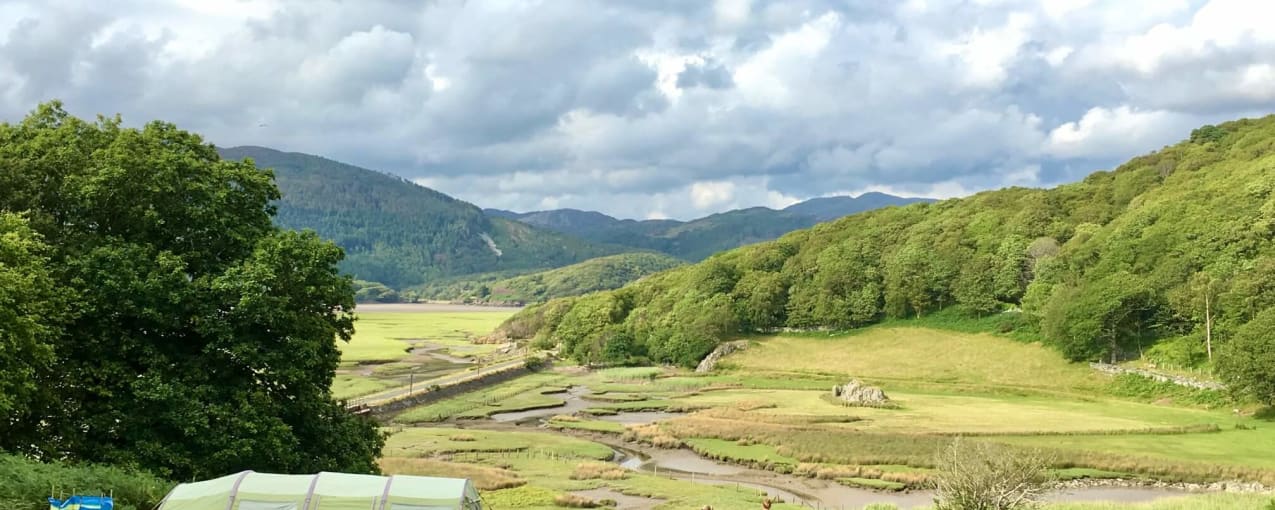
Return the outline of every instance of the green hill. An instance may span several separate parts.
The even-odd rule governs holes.
[[[1275,330],[1275,193],[1275,116],[1197,128],[1187,141],[1132,160],[1113,171],[1098,172],[1077,183],[1046,189],[1009,188],[941,202],[870,211],[788,234],[778,240],[724,252],[701,263],[658,274],[618,290],[554,302],[522,312],[505,325],[507,331],[535,331],[544,342],[560,342],[566,352],[583,361],[642,358],[691,365],[732,334],[780,328],[852,328],[891,318],[915,318],[953,307],[972,317],[1000,314],[1003,329],[1025,328],[1025,336],[1042,338],[1072,360],[1125,359],[1138,356],[1179,365],[1207,364],[1210,346],[1220,349],[1219,368],[1224,378],[1246,354],[1261,355],[1263,336]]]
[[[637,252],[600,257],[571,265],[545,271],[509,277],[501,275],[470,276],[425,285],[416,290],[421,297],[432,299],[463,299],[493,302],[540,302],[557,298],[582,295],[596,291],[616,289],[645,276],[686,264],[682,260],[658,253]]]
[[[728,211],[685,222],[674,220],[621,220],[597,212],[566,209],[520,213],[491,209],[485,211],[490,215],[513,219],[531,225],[599,243],[619,245],[662,252],[685,260],[698,261],[718,252],[744,245],[774,239],[791,231],[810,227],[820,222],[891,205],[904,205],[929,199],[905,198],[879,193],[867,193],[858,197],[828,197],[811,199],[780,210],[758,207]]]
[[[252,158],[259,167],[272,168],[283,197],[278,203],[277,224],[288,229],[313,229],[324,237],[336,241],[347,253],[341,269],[361,279],[383,283],[396,289],[441,277],[509,270],[526,270],[561,266],[599,256],[619,253],[623,248],[601,246],[511,220],[486,216],[480,208],[398,177],[306,154],[282,152],[262,147],[219,148],[222,158],[234,160]]]

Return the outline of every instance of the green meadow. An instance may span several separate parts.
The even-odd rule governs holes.
[[[583,387],[586,406],[577,413],[546,417],[547,428],[533,433],[464,430],[475,437],[452,442],[438,440],[456,432],[447,428],[407,428],[390,439],[398,456],[498,469],[522,482],[487,493],[510,508],[550,508],[555,497],[584,488],[606,487],[624,494],[644,494],[660,500],[656,508],[696,508],[711,500],[716,508],[755,508],[754,497],[715,492],[722,489],[630,472],[624,480],[594,480],[588,484],[569,478],[574,465],[603,455],[583,445],[596,433],[647,447],[688,449],[707,459],[885,492],[928,487],[937,451],[957,436],[1038,451],[1050,458],[1058,479],[1133,478],[1191,482],[1241,480],[1275,484],[1275,423],[1210,405],[1217,395],[1201,396],[1183,388],[1127,394],[1118,380],[1065,360],[1039,345],[992,335],[887,325],[841,335],[795,335],[751,339],[750,348],[725,358],[712,373],[700,374],[677,368],[644,367],[585,370],[573,367],[535,374],[407,411],[396,419],[402,423],[471,423],[492,413],[564,404],[564,388]],[[1208,494],[1145,504],[1057,503],[1046,508],[1076,510],[1128,508],[1148,510],[1258,508],[1271,498],[1258,495]],[[853,377],[883,388],[894,404],[889,408],[850,407],[829,398],[830,388]],[[637,411],[669,411],[660,422],[626,425],[598,418]],[[582,441],[572,453],[544,443],[551,452],[524,442],[529,436]],[[407,452],[414,441],[426,445]]]

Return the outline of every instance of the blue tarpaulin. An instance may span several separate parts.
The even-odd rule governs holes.
[[[109,496],[83,496],[78,495],[69,497],[65,500],[60,500],[53,498],[49,498],[50,510],[113,510],[113,498]]]

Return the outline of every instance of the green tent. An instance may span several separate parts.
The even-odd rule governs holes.
[[[479,494],[468,479],[440,478],[398,475],[385,477],[379,476],[323,472],[313,475],[283,475],[247,471],[215,479],[177,485],[161,503],[158,510],[481,510]]]

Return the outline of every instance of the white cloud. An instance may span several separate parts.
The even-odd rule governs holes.
[[[751,13],[752,7],[752,0],[715,0],[713,6],[714,11],[718,23],[728,26],[735,26],[743,24],[747,22]]]
[[[1046,14],[1052,18],[1062,18],[1075,11],[1086,8],[1092,4],[1095,0],[1041,0],[1041,5]]]
[[[690,195],[691,201],[695,208],[702,210],[707,210],[725,204],[731,203],[734,198],[735,186],[733,182],[725,181],[717,182],[696,182],[691,185],[690,190]]]
[[[132,124],[156,118],[172,121],[221,145],[253,144],[311,153],[399,174],[486,207],[526,210],[550,207],[592,209],[623,217],[669,216],[683,219],[734,207],[778,206],[833,190],[874,190],[929,196],[957,196],[990,187],[1063,183],[1185,137],[1198,125],[1275,110],[1275,31],[1266,30],[1275,2],[1220,0],[920,0],[891,3],[830,0],[675,2],[581,0],[312,2],[307,0],[243,0],[232,2],[125,0],[78,5],[62,1],[0,0],[0,119],[14,121],[42,100],[60,97],[77,116],[119,112]]]
[[[1044,54],[1044,58],[1052,67],[1060,67],[1070,55],[1074,52],[1074,48],[1067,46],[1060,46],[1055,48],[1054,48]]]
[[[1138,111],[1124,104],[1113,109],[1098,107],[1092,108],[1079,120],[1062,124],[1050,132],[1045,151],[1050,155],[1061,158],[1094,158],[1128,156],[1132,147],[1138,147],[1137,152],[1143,152],[1161,146],[1182,137],[1182,131],[1191,125],[1191,119],[1181,115],[1162,111]]]
[[[796,29],[779,35],[773,38],[769,47],[753,55],[736,68],[733,78],[745,99],[756,105],[777,108],[781,108],[800,98],[793,96],[793,89],[798,87],[811,72],[812,67],[818,65],[817,57],[829,44],[833,32],[841,26],[841,17],[836,13],[828,12],[802,25]]]
[[[1091,49],[1091,58],[1098,64],[1125,68],[1144,74],[1153,74],[1173,61],[1206,58],[1214,53],[1275,43],[1275,33],[1269,29],[1269,20],[1275,19],[1275,2],[1243,0],[1211,0],[1198,9],[1187,23],[1179,24],[1168,22],[1159,23],[1144,32],[1133,34],[1100,44]]]
[[[966,85],[985,88],[998,86],[1005,80],[1008,74],[1007,66],[1018,54],[1020,49],[1027,40],[1035,21],[1028,13],[1012,13],[1003,26],[988,30],[978,27],[963,35],[959,40],[943,44],[939,49],[940,54],[957,57],[962,65],[962,80]]]

